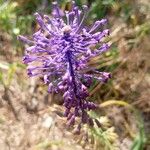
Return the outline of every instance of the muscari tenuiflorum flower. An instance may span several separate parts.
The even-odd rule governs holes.
[[[48,92],[63,92],[64,103],[65,109],[66,107],[65,114],[67,118],[69,125],[73,125],[76,118],[81,118],[80,123],[85,123],[93,125],[93,120],[89,116],[87,112],[96,108],[97,108],[97,105],[87,99],[89,94],[87,87],[89,87],[95,79],[100,81],[105,82],[110,78],[110,74],[106,72],[100,72],[94,69],[95,68],[90,68],[93,73],[89,73],[83,70],[89,69],[89,66],[87,64],[90,59],[101,54],[109,49],[109,45],[103,42],[103,38],[109,34],[109,29],[102,30],[98,30],[108,22],[104,19],[97,21],[90,27],[86,27],[84,24],[87,17],[88,7],[84,5],[81,10],[76,6],[73,0],[71,10],[63,12],[58,6],[56,2],[53,3],[53,12],[51,17],[46,15],[42,15],[38,13],[34,13],[39,27],[38,31],[34,33],[31,40],[23,36],[19,36],[20,40],[29,45],[25,51],[25,55],[23,58],[24,63],[27,64],[28,75],[31,77],[35,76],[39,76],[43,78],[45,84],[48,84]]]

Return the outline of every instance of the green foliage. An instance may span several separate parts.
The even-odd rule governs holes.
[[[0,25],[2,28],[2,30],[12,35],[12,36],[20,34],[24,34],[28,33],[32,31],[33,15],[31,14],[25,15],[24,13],[27,8],[27,10],[29,9],[30,11],[30,8],[33,12],[37,9],[32,9],[34,8],[33,6],[29,4],[30,7],[29,8],[27,7],[28,5],[24,7],[20,7],[18,3],[17,2],[7,1],[5,2],[1,0],[0,3]]]
[[[136,108],[135,108],[131,105],[124,101],[120,100],[121,101],[115,100],[109,100],[101,104],[100,105],[101,109],[102,108],[112,105],[117,105],[121,106],[128,107],[128,109],[134,112],[135,120],[136,125],[137,123],[138,129],[139,131],[134,139],[131,149],[132,150],[143,150],[146,142],[146,137],[147,139],[144,128],[143,120],[140,114],[137,110]]]
[[[113,126],[112,128],[108,118],[106,117],[102,117],[104,116],[98,117],[100,116],[92,111],[91,113],[90,111],[90,116],[95,119],[99,120],[99,121],[101,125],[101,127],[97,127],[96,125],[93,127],[88,128],[90,135],[90,137],[94,143],[94,145],[93,145],[95,150],[99,150],[100,147],[105,150],[117,150],[118,148],[117,142],[118,138],[118,136],[116,132],[115,134],[115,129]]]
[[[140,134],[136,136],[138,137],[136,137],[131,148],[131,150],[143,150],[144,149],[145,141],[146,140],[145,137],[144,129],[142,128],[141,128],[139,133]]]
[[[136,112],[137,117],[136,115],[137,119],[139,128],[139,132],[133,142],[133,144],[131,148],[131,150],[143,150],[146,142],[147,141],[146,137],[147,138],[145,133],[144,126],[143,122],[140,115],[138,115],[140,114]]]
[[[16,2],[12,2],[8,1],[4,2],[3,0],[0,0],[0,25],[3,30],[7,32],[11,32],[13,27],[14,27],[14,25],[16,17],[15,10],[14,12],[16,5],[17,7],[17,3]]]
[[[14,77],[17,70],[18,69],[23,67],[24,66],[17,64],[19,63],[15,63],[15,62],[11,64],[5,63],[0,62],[0,81],[5,87],[9,87]]]

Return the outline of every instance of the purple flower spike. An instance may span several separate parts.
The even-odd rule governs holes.
[[[32,40],[28,40],[26,37],[20,36],[18,38],[25,43],[30,46],[26,49],[26,53],[23,59],[24,63],[28,65],[28,75],[32,77],[33,76],[38,76],[43,77],[44,83],[48,85],[48,92],[63,92],[64,104],[66,108],[65,115],[67,118],[69,125],[73,125],[77,117],[81,118],[81,123],[87,123],[91,125],[93,124],[93,122],[86,111],[92,110],[97,108],[97,105],[87,100],[89,94],[87,88],[91,86],[93,79],[96,79],[100,81],[105,82],[111,77],[109,73],[97,71],[91,68],[93,74],[89,74],[84,71],[90,68],[86,64],[91,58],[101,54],[109,49],[109,45],[102,42],[102,38],[109,35],[109,30],[98,31],[99,28],[107,23],[107,19],[103,19],[95,22],[93,26],[90,28],[85,27],[84,24],[85,19],[87,16],[87,6],[83,6],[83,11],[79,10],[74,1],[72,3],[72,10],[63,12],[59,9],[58,4],[54,2],[53,5],[52,17],[45,15],[41,16],[39,13],[35,13],[36,20],[39,25],[39,30],[32,35]]]

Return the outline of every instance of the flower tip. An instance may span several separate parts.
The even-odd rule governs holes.
[[[32,41],[21,35],[17,36],[17,39],[27,44],[33,44],[33,41]]]
[[[110,30],[109,29],[105,29],[104,32],[106,35],[110,35]]]
[[[48,87],[48,92],[51,93],[52,93],[53,89],[53,84],[51,82]]]
[[[41,19],[41,15],[37,12],[33,14],[35,15],[33,16],[35,16],[37,20],[40,19]]]
[[[58,5],[57,1],[56,1],[52,2],[52,4],[53,6],[57,6]]]
[[[18,41],[21,35],[18,35],[17,38]]]
[[[70,33],[71,31],[71,26],[67,25],[63,27],[62,30],[63,33]]]
[[[25,37],[21,35],[18,35],[17,38],[18,40],[22,40],[26,38]]]
[[[87,91],[87,87],[86,86],[82,84],[81,87],[82,92],[83,91]]]
[[[75,1],[73,0],[72,3],[73,4],[75,4]]]
[[[107,83],[108,79],[112,77],[110,73],[104,72],[103,75],[102,81],[103,83]]]
[[[87,11],[88,7],[87,5],[84,5],[82,6],[84,11]]]
[[[17,38],[17,40],[21,40],[22,36],[20,35],[18,35]]]
[[[44,80],[44,84],[47,84],[49,82],[48,77],[47,75],[44,75],[43,80]]]
[[[72,116],[69,121],[68,124],[68,126],[74,125],[75,121],[75,115],[72,115]]]
[[[105,25],[108,21],[109,20],[105,18],[101,20],[100,19],[100,23],[103,25]]]
[[[111,47],[111,43],[107,43],[107,45],[106,45],[108,49]]]
[[[35,12],[37,13],[34,13],[34,16],[39,16],[39,13]]]
[[[27,69],[27,74],[30,78],[31,76],[32,78],[33,74],[30,69]]]
[[[69,117],[68,116],[70,112],[70,109],[68,108],[66,108],[64,115],[65,117]]]
[[[79,7],[78,9],[78,6],[75,6],[74,9],[74,11],[78,11]]]
[[[49,18],[49,16],[45,15],[44,16],[44,17],[47,21]]]
[[[112,78],[112,74],[110,72],[108,76],[110,78]]]
[[[81,124],[80,124],[74,129],[73,133],[77,135],[79,135],[81,131]]]

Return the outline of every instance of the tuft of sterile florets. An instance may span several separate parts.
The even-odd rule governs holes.
[[[109,49],[109,44],[102,42],[102,39],[109,34],[109,30],[107,29],[100,31],[98,30],[107,23],[107,19],[103,19],[94,23],[92,27],[87,27],[83,24],[87,16],[88,7],[84,5],[82,11],[76,6],[74,0],[72,3],[72,10],[63,12],[59,8],[57,2],[53,3],[53,9],[52,18],[46,15],[42,15],[35,13],[36,19],[39,25],[39,29],[32,37],[32,41],[23,36],[19,36],[19,39],[30,46],[25,50],[25,54],[23,58],[24,63],[28,65],[27,69],[29,77],[38,76],[43,77],[45,84],[48,84],[48,92],[56,92],[63,91],[64,105],[66,109],[65,114],[67,118],[69,125],[73,125],[77,117],[81,118],[81,123],[87,123],[91,125],[94,124],[92,120],[89,116],[87,112],[96,108],[97,108],[97,105],[87,100],[89,95],[87,86],[88,88],[92,83],[93,79],[105,82],[110,78],[110,74],[106,72],[100,72],[91,68],[92,73],[88,73],[82,70],[89,70],[88,62],[91,58],[101,54]]]

